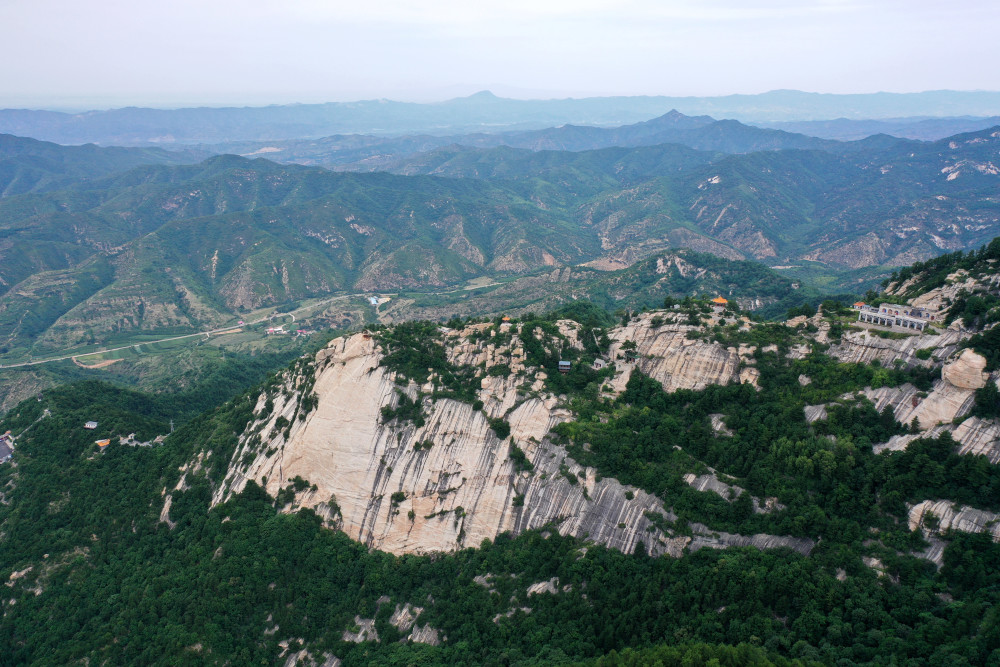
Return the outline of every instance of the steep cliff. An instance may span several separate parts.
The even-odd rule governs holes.
[[[908,383],[898,387],[884,387],[877,389],[866,389],[864,393],[880,411],[888,405],[893,409],[896,419],[902,423],[910,424],[915,418],[922,429],[929,429],[939,424],[950,422],[967,414],[973,406],[975,391],[985,385],[989,377],[983,370],[986,364],[985,358],[970,349],[965,349],[959,356],[943,366],[941,372],[942,378],[934,382],[932,392],[921,392]]]
[[[286,508],[311,507],[333,526],[369,546],[396,553],[428,553],[476,545],[503,532],[518,532],[555,524],[560,533],[584,538],[630,553],[641,543],[647,553],[679,556],[684,549],[736,545],[787,546],[808,554],[812,541],[767,535],[742,536],[720,532],[696,523],[687,534],[675,534],[668,526],[676,519],[659,498],[575,463],[563,448],[546,438],[554,425],[572,416],[559,399],[544,390],[545,374],[524,366],[525,353],[516,334],[496,345],[496,334],[512,334],[508,325],[485,324],[446,333],[450,359],[484,369],[503,362],[512,370],[508,377],[482,374],[476,394],[483,408],[453,398],[421,398],[433,388],[405,380],[382,365],[384,357],[374,338],[364,333],[334,340],[317,355],[314,363],[284,377],[284,383],[259,397],[254,421],[243,436],[223,484],[215,491],[215,503],[242,489],[249,479],[261,483],[269,494],[287,500]],[[718,346],[685,339],[682,328],[652,330],[642,317],[638,323],[611,332],[612,341],[635,340],[652,375],[671,388],[737,380],[738,354]],[[423,423],[385,418],[383,408],[394,409],[407,400],[423,401]],[[580,345],[573,323],[558,323],[568,345]],[[509,435],[498,437],[490,421],[502,418],[509,426]],[[614,383],[621,386],[636,365],[624,364]],[[678,351],[683,362],[656,361],[658,355]],[[758,511],[768,511],[774,502],[756,502]]]
[[[927,500],[913,506],[909,512],[909,530],[916,530],[921,527],[928,536],[949,530],[978,533],[986,531],[990,533],[994,541],[1000,541],[1000,514],[963,506],[947,500]]]
[[[946,359],[956,351],[960,342],[969,336],[952,328],[937,334],[909,336],[901,339],[889,339],[880,337],[867,330],[846,332],[840,342],[830,347],[829,354],[843,362],[856,363],[869,363],[877,361],[886,367],[892,367],[898,360],[907,366],[932,366]],[[931,350],[929,359],[920,359],[915,354],[920,350]]]

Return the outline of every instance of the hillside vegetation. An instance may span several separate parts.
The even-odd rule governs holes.
[[[855,331],[850,311],[830,301],[817,314],[786,324],[751,323],[733,304],[715,311],[705,299],[670,300],[667,310],[614,315],[580,302],[556,313],[484,321],[414,322],[341,339],[232,400],[202,391],[197,404],[181,397],[154,396],[95,383],[68,385],[21,404],[0,425],[16,435],[15,459],[0,468],[0,561],[3,661],[12,664],[100,660],[141,663],[392,664],[685,664],[702,661],[765,664],[988,663],[1000,648],[997,593],[1000,552],[989,517],[1000,510],[1000,470],[993,450],[967,450],[967,428],[994,428],[958,406],[944,423],[897,419],[911,407],[907,391],[923,392],[922,402],[976,393],[951,381],[995,386],[996,375],[977,379],[962,346],[975,343],[974,332],[944,331],[896,340]],[[485,444],[510,452],[498,463],[525,492],[509,501],[512,513],[545,511],[527,482],[584,497],[584,505],[652,501],[636,549],[626,552],[561,527],[568,517],[432,555],[393,555],[350,539],[357,495],[322,495],[327,479],[299,476],[301,435],[323,421],[338,373],[353,372],[352,349],[363,350],[368,384],[388,380],[377,425],[381,445],[431,468],[482,420]],[[489,508],[469,505],[441,518],[406,516],[418,493],[403,486],[367,519],[398,527],[433,521],[469,526]],[[541,442],[520,441],[516,410],[532,401],[550,402],[561,420]],[[942,515],[913,513],[923,502],[939,501],[980,521],[979,533]],[[288,454],[284,476],[234,480],[251,465]],[[726,545],[750,537],[793,536],[805,549]],[[429,432],[436,418],[471,410],[449,442]],[[351,381],[354,414],[362,413],[367,389]],[[657,557],[650,555],[661,539],[689,546]],[[377,457],[380,476],[411,474]],[[664,372],[678,354],[703,361]],[[886,363],[847,361],[875,349]],[[350,453],[330,450],[321,465],[335,465]],[[430,491],[444,502],[462,489]],[[93,441],[104,436],[114,441],[104,452]],[[879,410],[874,401],[905,392]],[[561,360],[573,362],[569,374],[557,372]],[[80,428],[86,420],[99,421],[95,432]],[[507,392],[525,394],[507,408]]]
[[[0,353],[15,360],[131,342],[139,335],[165,335],[217,328],[295,308],[306,300],[348,294],[414,292],[414,309],[399,301],[397,317],[438,316],[433,303],[456,304],[455,291],[475,296],[481,283],[504,283],[490,293],[494,308],[460,306],[461,314],[557,306],[540,284],[558,268],[560,284],[569,283],[569,272],[586,270],[560,291],[618,307],[654,304],[660,294],[628,300],[629,274],[609,275],[605,286],[596,271],[645,270],[641,262],[682,247],[732,260],[758,260],[777,267],[794,281],[807,280],[829,292],[860,291],[883,269],[988,241],[996,232],[997,132],[984,131],[929,144],[859,142],[850,150],[784,150],[727,155],[668,144],[577,152],[453,147],[408,158],[392,167],[406,176],[381,173],[336,174],[320,169],[223,156],[184,166],[147,165],[120,172],[131,161],[167,160],[173,154],[20,142],[10,159],[19,171],[40,160],[73,168],[46,167],[52,178],[30,192],[0,199]],[[690,132],[714,128],[721,138],[742,136],[727,124],[674,116],[642,126],[651,134],[663,124]],[[785,298],[768,289],[754,295],[741,280],[728,279],[729,294],[767,305]],[[701,283],[697,270],[694,279],[670,288],[675,297],[725,288],[719,281]],[[773,276],[750,283],[791,284]],[[618,129],[616,142],[641,129]],[[736,277],[748,270],[723,270]]]

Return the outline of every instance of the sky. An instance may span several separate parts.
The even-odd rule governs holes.
[[[143,0],[0,0],[0,63],[0,108],[104,108],[129,105],[160,106],[305,103],[383,98],[416,101],[442,100],[488,89],[501,96],[533,99],[617,95],[707,96],[792,89],[826,93],[913,92],[928,90],[1000,90],[1000,8],[991,0],[503,0]]]

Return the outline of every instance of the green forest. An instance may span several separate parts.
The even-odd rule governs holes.
[[[574,457],[606,474],[656,493],[679,514],[672,531],[681,535],[692,521],[718,529],[800,535],[818,542],[808,558],[791,550],[703,549],[678,559],[622,553],[545,529],[497,539],[450,555],[399,557],[371,550],[328,528],[309,509],[288,515],[252,481],[241,495],[211,508],[211,497],[264,384],[231,399],[224,390],[152,395],[90,381],[53,389],[13,410],[0,426],[17,434],[17,465],[0,467],[0,579],[10,583],[0,594],[0,665],[67,664],[87,659],[116,664],[281,664],[289,653],[305,648],[312,656],[335,655],[346,665],[509,664],[987,664],[1000,648],[1000,548],[983,535],[950,534],[940,570],[912,554],[925,546],[920,535],[905,530],[905,502],[940,496],[1000,510],[1000,469],[979,457],[958,457],[948,437],[918,441],[904,452],[875,456],[870,445],[908,428],[862,401],[833,406],[827,420],[806,425],[801,408],[879,382],[930,384],[930,374],[839,363],[818,352],[794,362],[769,352],[758,355],[762,391],[736,385],[665,394],[659,384],[637,373],[617,400],[596,398],[601,376],[583,363],[575,375],[552,374],[553,389],[571,394],[578,419],[556,429]],[[437,325],[412,324],[376,332],[389,352],[385,362],[416,375],[436,371],[443,396],[467,401],[466,378],[440,355]],[[679,480],[684,471],[711,464],[748,490],[733,501],[693,490]],[[412,643],[388,621],[398,604],[423,607],[417,623],[437,629],[444,641],[438,646]],[[524,319],[540,336],[525,339],[526,352],[538,367],[548,368],[560,339],[551,316]],[[170,419],[179,425],[162,446],[113,446],[99,453],[94,438],[134,433],[140,441],[169,432]],[[174,489],[188,460],[209,450],[202,475],[187,476],[185,490],[176,492],[165,523],[160,520],[164,488]],[[579,304],[573,307],[595,344],[583,357],[599,352],[609,315]],[[381,642],[343,642],[358,618],[372,618]],[[776,496],[785,510],[755,515],[750,496]],[[557,594],[527,595],[529,585],[556,577]],[[713,435],[707,415],[722,412],[732,436]],[[791,342],[795,330],[770,332],[781,347]],[[862,557],[878,557],[885,567],[881,572],[866,566]],[[80,428],[86,419],[100,422],[96,432]],[[800,373],[814,380],[805,387],[794,380]]]

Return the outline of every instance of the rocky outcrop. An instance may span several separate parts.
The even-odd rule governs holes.
[[[806,538],[796,538],[785,536],[776,536],[764,534],[758,534],[747,536],[722,532],[712,531],[702,524],[692,524],[695,535],[688,549],[693,552],[703,548],[726,548],[736,546],[742,547],[751,546],[760,549],[788,548],[805,555],[809,554],[814,546],[814,542]]]
[[[922,528],[929,534],[935,534],[950,530],[975,533],[989,532],[994,542],[1000,542],[1000,514],[958,505],[951,501],[943,500],[927,500],[913,506],[909,511],[908,522],[910,531]]]
[[[977,417],[969,417],[953,430],[953,438],[958,442],[958,454],[979,455],[985,456],[994,465],[1000,464],[1000,424],[995,420],[984,420]]]
[[[740,374],[741,360],[747,361],[747,357],[742,357],[736,348],[726,348],[714,343],[688,337],[689,332],[697,331],[698,327],[676,322],[676,313],[666,314],[672,320],[659,326],[653,326],[653,317],[663,317],[663,313],[643,313],[625,326],[617,328],[611,334],[613,342],[609,353],[612,359],[625,358],[625,351],[622,347],[627,340],[636,343],[634,366],[628,364],[622,380],[617,381],[616,385],[624,386],[632,367],[661,382],[665,390],[690,389],[700,390],[711,384],[723,385],[743,381]]]
[[[970,348],[967,348],[952,362],[945,365],[942,369],[942,379],[953,386],[962,389],[975,390],[984,387],[989,376],[985,371],[987,359]]]
[[[950,329],[936,335],[915,335],[902,338],[883,338],[867,330],[844,333],[839,343],[830,347],[828,354],[843,362],[868,364],[874,361],[880,362],[883,367],[892,367],[898,359],[908,367],[921,366],[930,367],[949,357],[958,349],[958,344],[969,335]],[[917,350],[932,350],[930,359],[921,359],[916,356]]]
[[[553,395],[526,395],[518,388],[524,377],[486,377],[479,392],[485,410],[452,399],[424,400],[424,424],[418,427],[411,422],[383,422],[382,407],[396,405],[400,392],[417,398],[417,385],[398,384],[394,375],[379,365],[382,357],[371,338],[361,334],[335,340],[317,355],[313,375],[316,404],[308,413],[301,409],[305,375],[288,375],[286,384],[259,398],[254,421],[242,437],[223,484],[215,491],[214,503],[240,491],[249,480],[259,481],[273,497],[301,477],[288,511],[310,506],[329,523],[366,545],[395,553],[424,553],[446,551],[477,545],[506,531],[515,534],[553,524],[561,534],[584,538],[629,553],[641,545],[648,554],[679,556],[689,544],[724,547],[730,541],[741,544],[780,544],[784,537],[717,537],[708,527],[694,531],[695,536],[670,534],[669,524],[676,519],[659,498],[596,473],[569,458],[565,449],[546,439],[553,425],[572,417]],[[510,426],[510,437],[497,438],[487,417],[503,416]],[[520,466],[510,457],[516,446],[532,465]],[[463,348],[459,339],[454,349],[472,359],[485,353]]]
[[[713,492],[730,502],[741,496],[745,491],[742,487],[727,483],[719,479],[717,471],[710,468],[708,473],[696,476],[692,473],[686,474],[683,479],[690,486],[699,492]],[[777,498],[762,498],[752,497],[754,513],[766,513],[777,510],[784,509],[784,506],[777,502]]]
[[[346,629],[342,636],[342,641],[355,643],[359,643],[367,641],[372,641],[376,642],[380,641],[378,633],[375,627],[375,619],[365,619],[355,615],[354,623],[354,627]]]
[[[975,417],[970,417],[958,425],[950,424],[943,424],[919,433],[894,436],[888,442],[875,445],[872,449],[876,454],[885,451],[902,451],[914,440],[921,438],[936,438],[944,432],[949,432],[957,444],[956,453],[966,455],[983,455],[994,465],[1000,464],[1000,424],[995,420],[985,420]]]
[[[424,609],[420,607],[414,607],[409,603],[402,605],[397,604],[393,614],[388,622],[403,633],[409,632],[408,636],[402,641],[409,641],[417,643],[423,643],[436,646],[441,643],[439,631],[428,624],[417,626],[416,621]]]
[[[974,402],[974,390],[962,389],[941,380],[936,380],[931,392],[922,392],[909,383],[894,387],[885,387],[877,389],[866,388],[863,393],[870,400],[880,412],[887,406],[891,407],[897,420],[904,424],[910,424],[916,418],[920,429],[929,429],[939,424],[949,422],[968,413]]]
[[[547,581],[540,582],[530,585],[527,589],[527,597],[545,593],[554,594],[558,592],[558,585],[559,581],[557,577],[554,577]]]
[[[875,405],[879,412],[889,405],[893,410],[896,419],[903,424],[910,424],[915,418],[920,428],[930,429],[939,424],[948,423],[969,413],[974,403],[975,390],[984,386],[988,376],[984,371],[986,359],[971,349],[965,349],[959,357],[942,367],[942,379],[935,381],[931,392],[920,392],[912,384],[904,384],[898,387],[867,388],[864,393]]]
[[[233,466],[215,501],[242,489],[248,479],[261,480],[272,496],[298,475],[316,487],[296,497],[296,505],[314,507],[357,541],[395,553],[447,551],[495,538],[500,532],[519,532],[556,522],[561,533],[585,537],[628,552],[642,541],[650,553],[680,555],[689,538],[666,536],[648,520],[647,512],[673,520],[655,497],[598,475],[568,459],[564,449],[543,441],[553,425],[570,416],[551,398],[525,400],[507,415],[512,438],[533,464],[532,471],[519,472],[510,456],[512,442],[495,437],[485,415],[458,401],[440,400],[430,406],[424,426],[382,424],[380,409],[394,402],[397,385],[382,366],[373,342],[360,335],[338,340],[321,352],[315,387],[320,402],[307,419],[293,419],[287,439],[271,427],[279,417],[294,418],[295,398],[278,395],[273,413],[251,428],[234,460],[251,455],[249,466]],[[254,451],[253,432],[273,434]],[[414,443],[434,443],[416,450]]]

